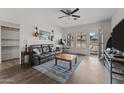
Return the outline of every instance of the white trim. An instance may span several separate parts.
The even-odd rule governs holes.
[[[0,48],[0,65],[2,63],[1,58],[1,45]],[[1,44],[1,25],[0,27],[0,46]]]

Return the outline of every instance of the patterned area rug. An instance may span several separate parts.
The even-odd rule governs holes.
[[[57,81],[58,83],[62,83],[61,84],[66,82],[73,74],[77,68],[80,63],[81,62],[77,62],[75,65],[73,61],[72,68],[71,70],[68,70],[68,67],[69,63],[68,62],[64,62],[62,61],[58,62],[56,66],[55,65],[55,60],[51,60],[51,61],[45,63],[37,66],[32,67],[37,70],[46,75],[52,79]]]

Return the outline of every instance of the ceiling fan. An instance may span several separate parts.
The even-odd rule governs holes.
[[[66,17],[73,17],[74,21],[75,20],[78,18],[80,18],[80,16],[78,15],[74,15],[74,12],[75,14],[78,10],[79,12],[79,8],[77,8],[72,11],[71,9],[67,9],[61,10],[59,11],[65,14],[65,16],[58,17],[58,19],[60,19]]]

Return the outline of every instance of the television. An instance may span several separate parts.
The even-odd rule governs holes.
[[[113,28],[112,37],[112,47],[122,52],[124,52],[124,19],[122,20]]]

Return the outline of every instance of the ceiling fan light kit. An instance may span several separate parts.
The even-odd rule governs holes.
[[[75,20],[76,20],[81,17],[78,15],[73,14],[79,11],[79,8],[74,9],[73,11],[70,9],[64,9],[59,11],[65,14],[65,15],[57,18],[60,19],[66,17],[71,17]]]

